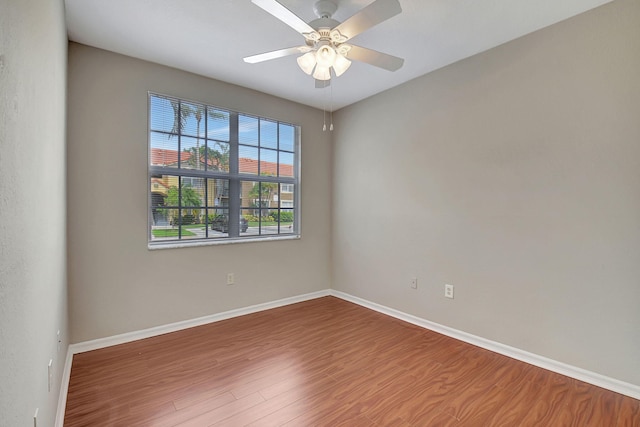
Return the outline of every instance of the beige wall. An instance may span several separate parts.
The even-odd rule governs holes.
[[[640,1],[619,0],[450,66],[342,110],[335,114],[332,259],[333,288],[460,330],[640,386]],[[443,298],[445,282],[455,285],[455,300]],[[409,289],[409,279],[418,276],[418,290]]]
[[[78,44],[69,45],[68,200],[68,240],[71,341],[78,342],[138,330],[330,288],[330,136],[321,130],[322,112],[243,88]],[[302,239],[276,242],[264,242],[149,251],[147,245],[147,90],[199,101],[225,108],[295,123],[302,126]],[[234,272],[236,285],[226,286],[227,272]]]
[[[0,426],[31,426],[38,407],[38,426],[53,426],[61,377],[66,356],[67,340],[66,232],[65,223],[65,136],[67,41],[62,0],[0,0]],[[49,393],[47,368],[49,359],[53,360],[53,384]],[[56,334],[59,329],[63,341],[58,352]]]

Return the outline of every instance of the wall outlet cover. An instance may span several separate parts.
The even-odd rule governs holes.
[[[449,284],[445,284],[445,297],[453,299],[454,297],[454,286]]]

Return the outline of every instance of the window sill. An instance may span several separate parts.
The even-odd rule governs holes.
[[[292,235],[290,236],[267,237],[253,238],[225,239],[211,240],[206,240],[187,242],[180,242],[172,243],[174,242],[158,243],[148,243],[148,250],[156,250],[169,249],[182,248],[206,246],[226,245],[233,244],[249,243],[262,242],[268,242],[288,240],[297,240],[301,239],[301,235]]]

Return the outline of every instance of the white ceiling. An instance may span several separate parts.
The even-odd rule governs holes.
[[[68,35],[70,40],[225,81],[322,109],[331,89],[316,89],[312,78],[299,69],[293,56],[256,64],[244,63],[243,57],[272,50],[303,45],[303,36],[247,0],[65,0]],[[404,66],[396,72],[390,72],[356,61],[344,75],[332,80],[333,109],[338,109],[457,61],[606,3],[612,0],[400,0],[403,9],[402,13],[352,39],[351,43],[404,58]],[[313,12],[314,0],[280,0],[281,3],[307,22],[316,18]],[[337,0],[338,9],[333,18],[342,22],[373,0]]]

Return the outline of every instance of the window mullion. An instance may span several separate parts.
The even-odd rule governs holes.
[[[204,110],[204,168],[205,172],[209,173],[209,160],[208,156],[209,152],[208,139],[208,125],[209,107],[205,105]],[[205,238],[209,238],[209,208],[209,193],[208,189],[209,185],[209,180],[206,178],[202,178],[202,182],[204,187],[204,208]]]
[[[238,237],[240,233],[240,192],[241,194],[240,182],[238,178],[239,170],[239,119],[237,113],[231,113],[229,119],[230,120],[229,127],[230,133],[229,137],[230,141],[229,162],[229,217],[228,221],[229,227],[229,237]]]

